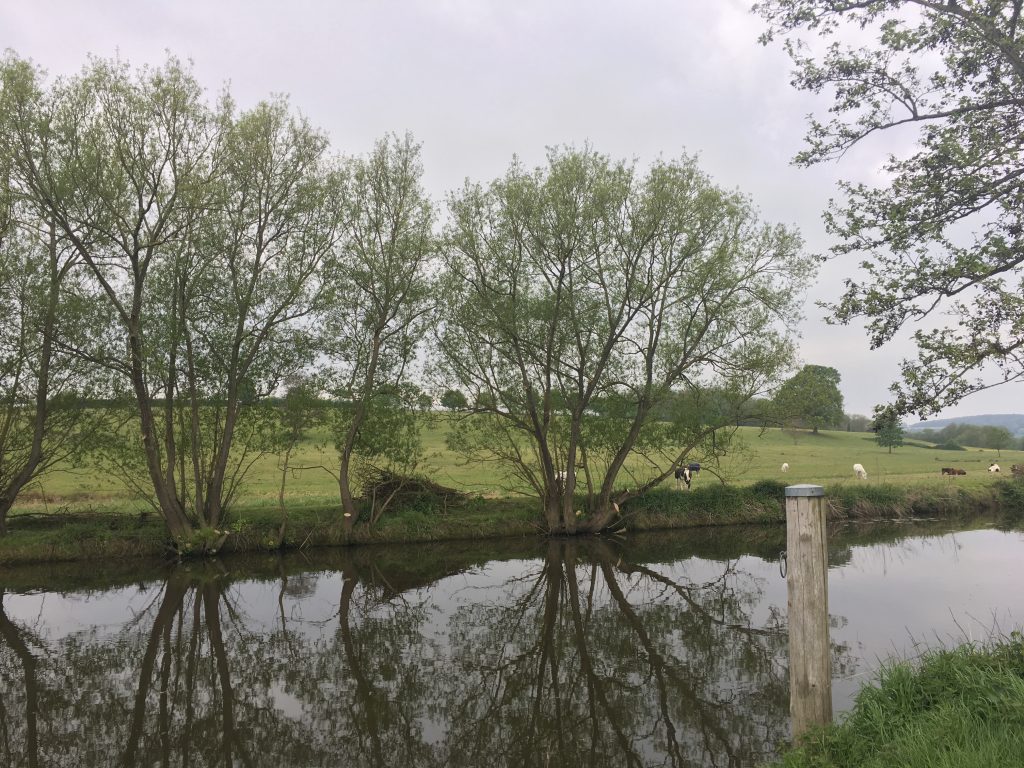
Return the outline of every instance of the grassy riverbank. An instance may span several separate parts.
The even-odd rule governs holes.
[[[397,509],[371,528],[361,525],[346,539],[336,505],[289,508],[283,548],[292,549],[349,544],[450,541],[539,535],[536,504],[528,499],[473,497],[456,506],[421,503]],[[131,515],[120,512],[79,512],[17,516],[9,534],[0,540],[0,565],[109,558],[171,556],[163,520],[153,513]],[[636,531],[754,523],[779,523],[784,521],[783,482],[762,481],[749,485],[708,485],[687,493],[661,488],[629,502],[622,511],[625,531]],[[978,485],[936,484],[918,485],[838,483],[825,487],[832,519],[851,519],[960,516],[1022,506],[1019,484],[1007,482]],[[280,548],[281,511],[263,506],[237,507],[226,526],[233,532],[222,549],[237,552],[269,551]]]
[[[877,684],[866,686],[858,695],[854,709],[837,724],[808,736],[803,746],[784,755],[778,766],[793,768],[1001,768],[1019,767],[1024,759],[1024,639],[1019,632],[1007,639],[985,647],[971,645],[928,653],[917,663],[902,662],[883,669]]]
[[[985,470],[996,459],[1008,470],[1010,463],[1024,463],[1024,452],[979,450],[947,451],[912,443],[891,453],[875,444],[871,434],[838,432],[800,433],[743,428],[720,465],[698,475],[691,492],[676,492],[672,482],[626,504],[624,524],[631,531],[743,523],[782,522],[784,483],[813,483],[825,485],[833,518],[947,517],[1024,506],[1024,485]],[[341,528],[336,482],[319,469],[290,470],[286,479],[287,528],[283,546],[289,549],[348,543],[440,541],[537,535],[538,506],[495,463],[470,463],[449,450],[445,441],[454,416],[425,414],[422,428],[426,454],[418,473],[465,495],[456,505],[426,498],[407,503],[386,514],[372,529],[361,525],[348,540]],[[9,519],[10,535],[0,540],[0,564],[171,554],[164,525],[146,502],[128,491],[107,467],[86,465],[54,472],[21,496]],[[232,533],[224,548],[230,551],[262,551],[279,547],[282,516],[278,500],[282,473],[276,457],[268,454],[255,462],[225,524]],[[292,467],[315,467],[330,460],[323,452],[326,435],[309,434],[292,457]],[[621,482],[636,483],[644,468],[630,463]],[[943,465],[966,468],[966,476],[942,477],[938,471]],[[866,466],[870,479],[858,482],[851,474],[854,462]],[[785,475],[778,471],[783,461],[791,468]]]

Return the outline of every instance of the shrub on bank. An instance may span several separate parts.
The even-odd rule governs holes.
[[[906,486],[888,483],[870,484],[838,484],[825,488],[831,515],[838,518],[866,518],[939,517],[972,512],[987,512],[1000,508],[1002,501],[1002,491],[998,485],[967,488],[956,486]]]
[[[865,686],[858,695],[853,709],[841,722],[806,736],[802,746],[784,754],[777,765],[788,768],[881,768],[891,766],[930,768],[941,766],[964,768],[992,768],[1019,766],[1024,755],[1024,637],[1016,631],[1009,638],[985,647],[968,644],[955,649],[930,652],[917,664],[899,662],[883,669],[876,684]]]
[[[750,522],[780,519],[785,485],[774,481],[762,481],[750,486],[739,486],[715,484],[681,492],[671,488],[659,488],[627,501],[623,508],[623,515],[630,527],[654,528],[684,518],[692,524],[719,524],[723,522]]]
[[[237,509],[225,522],[232,533],[224,542],[222,552],[288,549],[345,544],[418,542],[534,535],[539,533],[537,500],[526,497],[500,498],[466,497],[453,504],[434,495],[417,495],[415,499],[405,499],[372,525],[364,524],[370,515],[363,509],[364,522],[346,534],[336,503],[290,507],[282,541],[282,517],[276,505],[250,506]],[[0,538],[0,564],[172,555],[164,523],[154,515],[94,514],[14,516],[11,534]],[[748,486],[725,486],[713,481],[698,484],[689,492],[668,487],[657,489],[624,504],[622,526],[633,531],[754,523],[783,523],[785,483],[767,479]],[[868,483],[841,483],[826,488],[826,498],[832,518],[955,517],[999,510],[1024,512],[1024,483],[1007,480],[983,486],[908,486]]]

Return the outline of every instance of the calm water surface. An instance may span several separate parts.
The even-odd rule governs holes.
[[[778,569],[784,529],[759,527],[668,533],[598,541],[527,541],[323,551],[284,557],[240,558],[178,568],[133,563],[0,570],[0,766],[705,766],[753,766],[772,757],[789,736],[785,582]],[[830,599],[835,710],[849,709],[852,695],[886,656],[915,656],[921,648],[1009,631],[1024,623],[1024,534],[1011,526],[956,531],[947,523],[838,528],[830,532]]]

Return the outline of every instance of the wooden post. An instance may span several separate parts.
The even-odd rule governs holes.
[[[797,741],[810,727],[828,724],[832,721],[826,526],[826,518],[823,487],[815,485],[793,485],[786,488],[788,617],[789,641],[790,708],[793,740]]]

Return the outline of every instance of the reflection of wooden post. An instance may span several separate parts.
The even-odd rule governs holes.
[[[790,699],[793,737],[795,741],[811,727],[828,723],[832,720],[826,529],[824,489],[816,485],[794,485],[786,487],[787,557]]]

